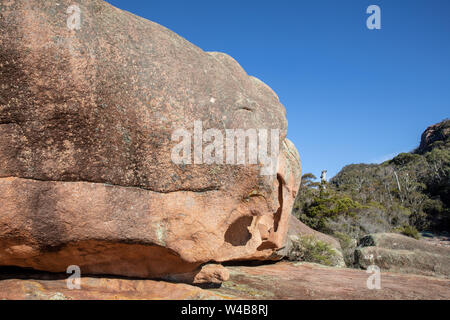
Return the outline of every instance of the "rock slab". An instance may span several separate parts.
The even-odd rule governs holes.
[[[422,276],[390,273],[386,272],[381,272],[381,290],[368,290],[367,285],[367,279],[371,275],[362,270],[326,267],[308,263],[293,263],[281,262],[271,265],[248,267],[239,266],[227,267],[230,274],[230,279],[222,284],[220,289],[203,289],[189,285],[149,280],[131,280],[112,278],[81,278],[81,290],[67,290],[65,276],[56,279],[43,275],[33,275],[18,280],[16,275],[7,275],[3,272],[0,278],[0,299],[58,300],[62,299],[75,300],[91,300],[102,299],[106,300],[137,299],[155,300],[164,299],[173,299],[177,300],[190,299],[214,300],[218,299],[271,300],[287,299],[297,300],[423,300],[450,299],[450,280]]]

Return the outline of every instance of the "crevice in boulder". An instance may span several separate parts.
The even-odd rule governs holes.
[[[277,211],[274,216],[274,231],[277,232],[281,218],[283,209],[283,185],[285,184],[284,180],[280,174],[277,174],[278,188],[278,195],[279,207]]]

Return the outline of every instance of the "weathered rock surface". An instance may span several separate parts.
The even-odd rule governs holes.
[[[426,129],[422,135],[420,145],[416,152],[422,154],[431,151],[435,147],[439,145],[443,146],[449,144],[450,132],[450,119],[446,119],[446,120],[431,126]],[[436,144],[437,141],[440,144]]]
[[[109,278],[81,278],[81,290],[68,290],[64,278],[50,280],[47,276],[37,276],[20,280],[10,276],[9,280],[0,280],[0,299],[104,299],[232,299],[302,299],[307,300],[330,299],[340,300],[361,299],[396,299],[400,300],[419,299],[450,299],[450,280],[413,275],[387,273],[381,272],[381,290],[368,290],[367,285],[367,279],[371,275],[362,270],[325,267],[314,264],[304,263],[281,263],[256,267],[228,267],[231,277],[229,281],[223,283],[221,288],[207,290],[183,284],[177,284],[147,280],[129,280]]]
[[[412,273],[416,274],[450,278],[450,248],[442,246],[438,246],[422,240],[418,240],[398,234],[372,234],[361,239],[359,246],[355,252],[355,260],[357,265],[362,268],[366,269],[371,265],[377,265],[381,270],[406,273]]]
[[[81,23],[79,29],[67,28],[68,10],[73,1],[10,0],[0,2],[0,203],[0,265],[12,265],[62,273],[70,265],[80,265],[83,274],[107,274],[146,277],[159,277],[197,272],[199,267],[209,262],[279,259],[278,250],[284,246],[289,218],[300,180],[300,161],[295,147],[286,139],[287,122],[284,109],[275,93],[258,79],[248,76],[235,60],[223,53],[207,53],[162,26],[120,10],[100,0],[79,0]],[[263,176],[260,165],[189,164],[177,165],[171,159],[172,150],[180,142],[170,139],[176,130],[184,128],[191,132],[196,120],[203,122],[203,129],[280,129],[280,150],[276,175]]]
[[[428,277],[387,273],[381,272],[381,290],[368,290],[367,285],[367,279],[371,276],[364,271],[353,269],[328,267],[306,263],[282,263],[257,267],[230,267],[230,281],[223,284],[221,289],[213,291],[219,294],[233,296],[245,299],[295,299],[316,300],[320,299],[339,300],[350,300],[354,299],[371,300],[386,299],[390,300],[431,299],[450,299],[450,280],[438,279]]]
[[[300,221],[295,216],[291,215],[289,222],[288,234],[287,238],[286,247],[281,251],[288,260],[295,261],[298,259],[298,247],[301,246],[301,239],[305,237],[309,237],[315,241],[320,241],[329,245],[331,250],[333,251],[333,256],[329,260],[330,264],[337,267],[344,267],[346,266],[339,241],[332,237],[312,229]]]

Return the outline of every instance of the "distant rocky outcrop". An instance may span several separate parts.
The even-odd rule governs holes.
[[[422,135],[420,145],[417,149],[415,153],[423,154],[432,150],[437,147],[441,147],[445,146],[450,147],[449,143],[450,131],[450,120],[446,118],[446,120],[431,126],[425,130],[425,131]]]
[[[450,248],[435,245],[422,240],[418,240],[397,234],[389,234],[375,234],[369,235],[361,239],[358,247],[355,252],[355,259],[357,266],[366,269],[372,265],[378,266],[382,271],[386,271],[417,274],[431,276],[450,278]]]
[[[248,75],[234,59],[224,53],[207,53],[164,27],[116,8],[101,0],[79,0],[77,4],[80,14],[80,25],[71,28],[68,11],[73,1],[16,0],[0,2],[0,264],[25,267],[54,272],[64,272],[69,265],[79,265],[83,274],[108,274],[141,277],[170,277],[215,282],[226,280],[227,276],[220,267],[215,271],[204,264],[241,260],[277,260],[283,257],[277,252],[284,247],[291,210],[300,182],[300,161],[296,148],[286,139],[287,123],[285,109],[274,92],[261,81]],[[173,133],[182,128],[192,133],[196,122],[202,125],[203,132],[209,129],[277,130],[280,147],[275,173],[261,175],[261,164],[243,165],[173,163],[172,152],[179,141],[173,141]]]

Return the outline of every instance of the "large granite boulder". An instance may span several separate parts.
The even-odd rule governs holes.
[[[296,149],[286,138],[287,122],[284,108],[275,93],[261,81],[248,75],[234,59],[223,53],[207,53],[164,27],[116,8],[100,0],[81,0],[73,7],[73,1],[12,0],[0,2],[0,265],[11,265],[55,272],[65,271],[69,265],[79,265],[83,273],[152,277],[189,274],[198,279],[205,277],[192,275],[206,263],[227,261],[280,259],[279,249],[284,247],[290,213],[300,182],[300,161]],[[226,160],[220,161],[220,134],[228,138],[228,130],[251,129],[259,134],[258,161],[252,163],[251,140],[244,144],[244,165],[226,152]],[[265,129],[269,139],[266,158],[261,144]],[[191,136],[186,148],[176,149]],[[218,278],[225,276],[219,269]]]

